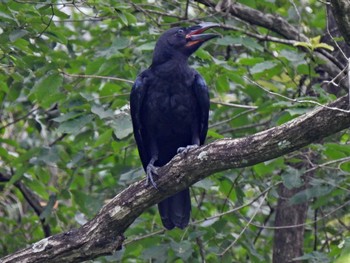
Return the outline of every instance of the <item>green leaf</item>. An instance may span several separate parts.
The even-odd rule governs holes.
[[[209,129],[207,135],[207,137],[211,137],[215,139],[220,139],[224,138],[224,136],[218,133],[212,129]]]
[[[57,163],[60,159],[58,149],[59,148],[54,146],[52,147],[43,147],[37,157],[37,161],[41,161],[48,165],[52,165]]]
[[[49,199],[49,190],[45,184],[40,181],[36,178],[33,178],[27,182],[27,186],[35,193],[42,198],[46,200]]]
[[[89,195],[88,194],[78,190],[71,190],[72,195],[75,203],[78,204],[80,210],[86,215],[90,215],[96,208],[96,207],[98,200],[96,200],[93,196]]]
[[[83,128],[85,126],[90,123],[94,118],[94,116],[90,114],[88,115],[84,115],[74,119],[66,121],[67,122],[62,122],[58,128],[57,131],[61,133],[66,133],[75,135],[79,133]]]
[[[303,47],[309,49],[311,52],[312,48],[312,45],[310,43],[304,42],[297,42],[293,44],[293,46],[300,47],[298,46]]]
[[[91,112],[99,116],[100,119],[112,118],[114,115],[113,111],[109,109],[105,110],[104,109],[103,107],[97,105],[93,105],[91,109]]]
[[[137,49],[141,50],[142,51],[147,51],[154,50],[155,44],[157,42],[153,41],[152,42],[148,42],[137,47]]]
[[[269,69],[274,68],[277,64],[277,62],[271,61],[267,61],[265,62],[259,63],[254,65],[250,70],[252,74],[259,73]]]
[[[142,259],[150,261],[153,259],[157,259],[157,261],[162,262],[166,262],[168,258],[167,256],[168,250],[168,245],[164,244],[159,244],[156,246],[151,246],[145,249],[143,249],[142,254]]]
[[[190,242],[186,240],[182,240],[182,241],[178,243],[173,241],[170,243],[171,247],[174,251],[177,256],[177,257],[181,258],[184,262],[188,262],[189,257],[190,257],[193,252],[192,246]]]
[[[40,215],[40,218],[41,220],[45,219],[46,223],[52,212],[52,210],[56,202],[57,198],[55,194],[51,194],[53,195],[50,195],[49,200],[44,209]]]
[[[199,58],[204,60],[208,60],[212,58],[212,57],[208,51],[201,49],[200,49],[196,51],[195,56]]]
[[[120,37],[115,37],[110,47],[103,51],[99,52],[99,56],[105,57],[106,58],[110,58],[118,56],[122,56],[122,53],[119,51],[129,46],[130,39],[123,37],[118,36]],[[103,60],[99,62],[105,62]],[[99,66],[98,68],[100,68]],[[91,71],[90,69],[89,71]]]
[[[108,129],[97,138],[94,144],[94,147],[97,147],[101,145],[101,144],[105,144],[109,142],[112,137],[112,133],[113,131],[112,129]]]
[[[319,48],[323,49],[322,48],[330,51],[334,51],[334,47],[325,43],[320,43],[314,46],[316,47],[313,48],[317,49],[315,48]]]
[[[118,139],[122,139],[126,137],[132,133],[133,131],[130,114],[128,112],[128,107],[124,107],[117,111],[116,111],[113,119],[107,122],[107,126],[108,124],[113,130],[115,135]]]
[[[342,249],[341,252],[340,257],[335,260],[334,263],[346,263],[350,262],[350,238],[348,237],[347,237],[340,243],[339,247]]]
[[[282,173],[282,178],[284,186],[289,189],[300,187],[303,185],[303,181],[301,179],[302,174],[303,176],[303,172],[302,171],[289,166],[288,166],[286,170]]]
[[[128,12],[124,12],[124,14],[127,20],[129,25],[136,24],[137,22],[137,18],[132,14]]]
[[[2,91],[6,93],[10,92],[9,91],[8,87],[6,83],[2,81],[0,81],[0,91]]]
[[[59,123],[64,122],[68,120],[73,119],[83,114],[84,113],[79,112],[71,111],[73,112],[69,112],[53,119],[54,121],[59,122]]]
[[[15,30],[11,32],[9,36],[9,40],[12,42],[16,41],[18,39],[23,37],[29,33],[27,30],[21,29],[17,29],[19,30]]]
[[[124,16],[124,12],[118,11],[117,12],[119,16],[119,17],[123,23],[127,26],[128,25],[128,21],[125,15]]]
[[[316,251],[312,251],[314,252],[304,254],[303,256],[292,259],[297,261],[304,260],[302,261],[307,260],[307,262],[314,263],[329,263],[331,262],[327,255],[327,254],[320,252]]]
[[[46,104],[52,100],[50,98],[55,97],[55,96],[59,91],[60,86],[61,88],[63,81],[63,76],[57,73],[50,73],[47,75],[45,75],[36,83],[31,92],[36,98],[38,102],[43,104],[45,106],[50,106],[50,104]]]
[[[324,196],[330,193],[333,189],[333,187],[328,185],[317,185],[299,192],[293,196],[290,200],[290,203],[293,204],[299,204],[308,201],[313,198],[318,197]]]

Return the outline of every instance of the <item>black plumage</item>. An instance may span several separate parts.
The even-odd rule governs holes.
[[[196,26],[185,28],[172,28],[164,33],[156,43],[151,66],[137,77],[131,92],[130,103],[134,134],[143,166],[147,174],[147,181],[156,187],[153,177],[155,173],[154,167],[159,167],[165,165],[179,152],[204,143],[208,127],[209,100],[208,89],[204,80],[198,72],[188,66],[188,57],[199,48],[204,42],[217,36],[216,34],[201,34],[206,30],[217,25],[210,23],[205,23]],[[168,230],[175,227],[184,228],[189,224],[191,206],[189,189],[186,189],[160,202],[158,206],[163,224]]]

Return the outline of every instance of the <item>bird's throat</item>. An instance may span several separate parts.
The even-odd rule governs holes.
[[[163,78],[174,79],[186,78],[188,77],[189,67],[187,59],[186,60],[174,59],[175,60],[171,59],[160,64],[154,65],[152,63],[151,69],[154,73],[156,75]]]

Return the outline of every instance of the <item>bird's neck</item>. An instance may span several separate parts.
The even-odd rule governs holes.
[[[183,59],[176,58],[178,59],[170,59],[158,64],[152,63],[151,67],[150,67],[153,73],[158,76],[167,78],[172,79],[186,78],[189,73],[190,72],[191,72],[190,68],[188,64],[187,58]]]

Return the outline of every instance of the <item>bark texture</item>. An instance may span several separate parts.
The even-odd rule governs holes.
[[[350,1],[348,0],[331,0],[332,10],[339,29],[347,44],[350,46]]]
[[[285,263],[290,262],[297,263],[301,263],[301,260],[295,260],[293,259],[303,255],[305,226],[301,226],[286,228],[282,228],[285,226],[303,225],[306,221],[309,203],[307,202],[291,205],[290,200],[295,194],[309,187],[309,183],[314,175],[314,169],[302,176],[304,183],[303,187],[289,189],[282,184],[279,187],[278,192],[279,196],[276,209],[275,222],[274,226],[278,228],[274,232],[273,263]],[[297,170],[313,168],[311,164],[308,160],[312,160],[316,159],[315,153],[306,153],[304,150],[299,159],[304,160],[299,163],[291,163],[290,166]]]
[[[304,230],[304,226],[298,226],[300,227],[286,228],[276,229],[274,235],[273,263],[283,263],[292,262],[299,263],[303,261],[294,261],[293,258],[299,257],[303,255]],[[289,200],[292,196],[305,188],[289,189],[282,185],[280,185],[278,191],[279,195],[278,202],[276,210],[275,223],[274,227],[279,227],[297,225],[305,223],[308,207],[308,203],[304,203],[296,205],[290,205]]]
[[[328,105],[329,108],[321,107],[282,125],[247,137],[236,139],[225,139],[219,140],[191,151],[185,156],[177,155],[166,165],[158,169],[160,177],[157,181],[159,190],[149,187],[145,187],[145,179],[131,185],[116,196],[100,210],[96,217],[81,227],[73,230],[46,238],[19,251],[2,258],[0,262],[4,263],[15,262],[25,263],[30,262],[79,262],[112,253],[122,246],[124,238],[123,234],[130,225],[144,210],[171,195],[188,187],[198,181],[216,172],[232,168],[246,167],[281,156],[342,130],[350,127],[350,113],[333,109],[332,108],[348,109],[348,97],[345,96]]]

